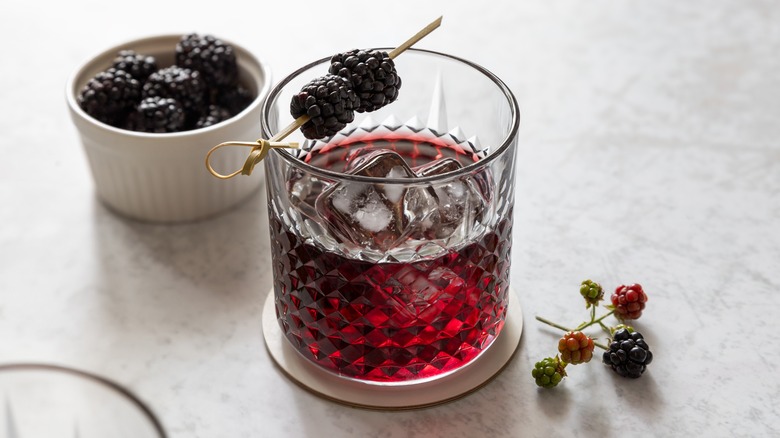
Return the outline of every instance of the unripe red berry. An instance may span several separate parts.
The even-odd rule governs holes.
[[[615,311],[615,316],[622,320],[634,320],[640,318],[646,302],[649,299],[643,290],[641,285],[637,284],[632,284],[627,286],[623,285],[619,286],[611,296],[611,301]]]
[[[579,331],[574,332],[568,332],[559,340],[558,349],[561,354],[561,360],[567,363],[575,364],[586,363],[591,360],[595,345],[593,339]]]

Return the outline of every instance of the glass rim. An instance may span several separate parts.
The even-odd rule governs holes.
[[[465,175],[482,169],[499,157],[505,154],[514,140],[519,129],[520,116],[518,103],[514,95],[507,85],[497,76],[487,69],[475,63],[453,55],[431,50],[411,48],[407,51],[447,58],[464,64],[480,72],[494,83],[503,93],[508,102],[512,115],[511,128],[499,147],[487,156],[473,163],[454,171],[443,174],[414,178],[385,178],[348,174],[320,168],[307,163],[296,157],[286,149],[275,150],[291,165],[322,178],[334,180],[343,180],[355,182],[410,185],[433,182]],[[330,59],[330,57],[324,57],[305,65],[283,78],[271,91],[264,101],[261,113],[262,121],[262,134],[264,138],[271,138],[275,133],[269,132],[268,123],[269,116],[274,107],[273,103],[284,87],[303,72]],[[393,48],[370,48],[369,50],[380,50],[389,51]]]
[[[4,363],[0,364],[0,376],[6,377],[8,373],[14,373],[35,372],[60,374],[90,382],[104,389],[128,402],[134,407],[138,409],[138,413],[149,422],[159,438],[166,438],[167,436],[162,424],[150,407],[127,388],[108,378],[83,370],[53,363],[22,362],[20,363]]]

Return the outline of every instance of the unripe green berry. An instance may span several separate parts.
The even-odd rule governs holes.
[[[603,289],[600,284],[589,279],[582,282],[580,289],[580,293],[586,301],[586,308],[593,306],[598,306],[598,303],[603,300],[604,293]]]
[[[566,364],[560,360],[558,356],[552,358],[548,357],[536,363],[531,375],[533,376],[537,385],[544,388],[551,388],[557,386],[566,375],[565,368]]]

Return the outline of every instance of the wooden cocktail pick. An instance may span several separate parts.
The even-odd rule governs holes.
[[[206,166],[209,172],[214,176],[221,179],[228,179],[240,174],[245,175],[251,175],[254,166],[262,160],[272,148],[298,148],[299,144],[294,142],[290,143],[281,141],[311,119],[308,115],[302,115],[287,126],[278,132],[268,140],[263,139],[259,139],[254,142],[250,142],[230,141],[222,143],[212,148],[207,154],[205,160]],[[251,147],[252,149],[242,168],[229,174],[222,174],[213,169],[210,163],[210,158],[213,153],[220,148],[230,146]],[[443,16],[440,16],[393,50],[388,55],[392,60],[404,52],[441,25]]]

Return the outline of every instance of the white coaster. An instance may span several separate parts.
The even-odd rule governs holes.
[[[479,356],[466,366],[450,374],[431,380],[414,381],[404,384],[385,385],[375,382],[365,382],[339,376],[322,368],[306,359],[294,350],[282,333],[276,318],[274,300],[274,293],[272,288],[266,299],[262,316],[264,336],[267,348],[276,363],[289,378],[306,389],[324,398],[357,407],[379,409],[397,410],[419,408],[444,403],[467,395],[479,389],[500,373],[511,359],[518,346],[523,326],[523,315],[517,296],[510,288],[510,298],[504,327],[496,340]]]

